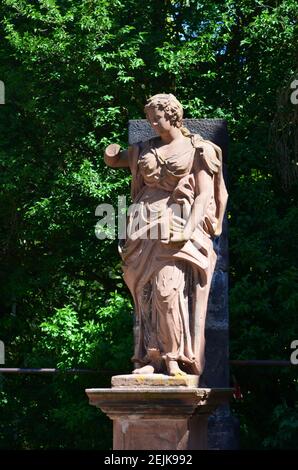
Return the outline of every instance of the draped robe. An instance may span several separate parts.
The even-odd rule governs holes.
[[[159,137],[131,146],[128,153],[132,178],[131,191],[133,203],[128,215],[128,227],[126,241],[118,246],[123,262],[124,279],[134,299],[137,329],[133,361],[140,367],[153,361],[163,364],[166,359],[177,360],[181,368],[189,373],[201,375],[204,367],[205,334],[204,334],[208,297],[216,260],[212,239],[220,233],[227,200],[227,193],[222,173],[222,153],[220,148],[211,142],[204,140],[198,135],[189,135],[190,144],[178,153],[174,152],[165,159],[159,150]],[[171,242],[169,235],[184,226],[191,212],[194,202],[200,191],[194,175],[203,168],[212,176],[212,191],[202,221],[195,228],[190,240],[182,242]]]

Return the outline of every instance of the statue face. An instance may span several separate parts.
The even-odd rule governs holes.
[[[171,129],[172,125],[169,119],[165,116],[165,112],[164,111],[154,107],[152,107],[148,109],[147,114],[147,118],[149,122],[152,127],[157,133],[159,135],[166,133]]]

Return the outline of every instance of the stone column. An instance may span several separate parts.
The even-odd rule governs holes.
[[[219,389],[197,388],[198,376],[171,377],[161,374],[153,374],[151,375],[136,375],[116,376],[112,378],[112,389],[86,389],[90,404],[99,408],[113,420],[113,450],[203,450],[208,448],[208,417],[218,405],[228,402],[232,389]]]

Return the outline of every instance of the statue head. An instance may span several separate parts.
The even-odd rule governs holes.
[[[180,102],[176,99],[174,95],[170,94],[156,94],[148,99],[144,109],[146,116],[150,108],[154,108],[163,111],[166,119],[168,119],[173,126],[180,128],[182,127],[183,112],[183,108]]]

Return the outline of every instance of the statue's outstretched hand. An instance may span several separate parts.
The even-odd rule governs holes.
[[[104,160],[107,165],[113,168],[129,167],[128,160],[128,151],[126,150],[121,151],[121,147],[117,144],[111,144],[105,149],[104,156]]]
[[[114,158],[118,156],[120,152],[120,146],[117,144],[110,144],[105,150],[105,157],[112,158]]]

